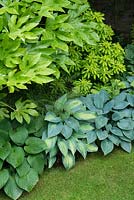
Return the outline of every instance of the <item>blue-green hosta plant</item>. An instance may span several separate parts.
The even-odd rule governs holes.
[[[93,127],[94,125],[94,130],[89,131],[87,134],[87,140],[89,144],[90,144],[99,140],[101,148],[104,153],[104,155],[106,155],[111,152],[114,148],[114,146],[121,146],[125,151],[130,152],[131,152],[132,146],[132,142],[134,139],[134,95],[124,92],[121,93],[114,98],[113,99],[109,99],[108,93],[102,90],[100,93],[94,95],[92,94],[85,96],[87,97],[82,97],[81,99],[88,109],[93,112],[96,112],[97,116],[94,121],[92,125]]]
[[[41,135],[44,121],[40,117],[36,120],[34,120],[28,125],[25,124],[21,125],[15,121],[12,123],[10,123],[10,120],[1,120],[0,123],[0,189],[3,189],[7,196],[14,200],[18,199],[24,191],[30,192],[37,183],[39,179],[39,176],[43,171],[46,161],[46,157],[44,153],[47,146],[43,140],[38,137]]]
[[[81,100],[77,99],[67,99],[67,95],[64,95],[55,102],[53,106],[47,106],[48,111],[45,116],[46,125],[46,129],[43,133],[42,138],[42,140],[44,140],[47,147],[46,152],[48,160],[48,167],[51,168],[56,161],[57,159],[57,155],[60,151],[62,155],[62,160],[63,164],[66,169],[70,169],[75,163],[75,156],[76,152],[79,152],[85,159],[87,155],[87,152],[92,152],[97,151],[98,147],[94,144],[88,144],[86,139],[86,135],[89,131],[93,130],[93,128],[90,124],[90,120],[91,121],[96,117],[93,112],[89,111],[83,104]]]
[[[69,50],[68,46],[70,42],[80,46],[84,43],[94,45],[99,41],[99,37],[96,31],[96,22],[83,20],[81,16],[90,8],[88,2],[85,0],[80,1],[64,0],[56,0],[58,1],[50,0],[45,1],[43,0],[14,0],[16,1],[8,0],[1,0],[0,3],[0,66],[1,64],[0,73],[0,88],[7,87],[12,94],[17,89],[26,89],[28,84],[34,82],[40,84],[51,82],[55,77],[59,78],[61,69],[68,73],[68,66],[75,64],[69,57]]]

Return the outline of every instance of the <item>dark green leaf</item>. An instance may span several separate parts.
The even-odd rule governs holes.
[[[0,189],[6,184],[9,178],[9,173],[7,169],[4,169],[0,171]]]
[[[24,127],[23,126],[16,129],[18,130],[15,131],[10,131],[9,134],[11,139],[15,144],[19,145],[23,145],[24,144],[26,139],[27,139],[28,135],[28,130]]]

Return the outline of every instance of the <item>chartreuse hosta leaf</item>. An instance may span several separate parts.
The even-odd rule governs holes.
[[[64,167],[68,170],[74,166],[75,164],[75,158],[69,151],[68,154],[66,156],[62,156],[62,160]]]
[[[10,176],[8,181],[4,188],[4,191],[11,199],[16,200],[21,196],[23,191],[18,185],[16,182],[15,177],[14,176]]]
[[[74,117],[79,120],[89,120],[97,118],[95,117],[97,116],[93,113],[89,111],[79,111],[75,113],[74,112]]]
[[[98,150],[98,146],[94,143],[90,144],[88,144],[87,147],[87,152],[97,152]]]
[[[49,151],[53,148],[54,148],[57,141],[57,136],[53,137],[45,139],[45,141],[44,141],[46,145],[46,149]]]
[[[64,107],[65,111],[72,113],[73,113],[82,109],[83,105],[82,101],[81,101],[78,99],[70,99],[72,100],[68,100],[65,104]]]
[[[67,140],[68,148],[71,152],[74,156],[77,149],[77,145],[76,141],[74,137],[72,137]]]
[[[47,121],[56,123],[61,122],[61,118],[56,116],[56,114],[52,112],[47,112],[47,113],[45,117],[46,122]]]

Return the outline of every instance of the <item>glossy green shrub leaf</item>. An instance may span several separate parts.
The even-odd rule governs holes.
[[[125,130],[132,130],[134,128],[134,124],[132,120],[130,119],[124,119],[120,120],[117,124],[120,129]]]
[[[7,169],[2,169],[4,170],[0,170],[0,189],[6,184],[9,178],[9,173]]]
[[[24,148],[25,151],[30,154],[37,154],[45,150],[46,149],[46,145],[44,141],[39,138],[35,137],[29,137],[26,141],[25,143],[26,145]]]
[[[66,139],[67,139],[71,137],[73,131],[72,128],[71,128],[65,124],[64,125],[61,133],[65,138]]]
[[[26,175],[30,170],[30,166],[25,158],[23,162],[18,168],[17,166],[16,170],[17,172],[20,177],[22,177]]]
[[[66,157],[66,156],[68,153],[68,146],[66,140],[62,139],[63,140],[58,140],[58,146],[62,154]]]
[[[5,193],[11,198],[11,199],[16,200],[22,195],[23,190],[18,187],[18,185],[16,183],[14,176],[10,176],[8,181],[4,188]]]
[[[114,146],[113,142],[109,141],[111,140],[106,139],[102,141],[101,144],[101,148],[105,156],[106,155],[108,154],[113,150]]]
[[[64,157],[63,155],[62,160],[64,166],[67,170],[71,169],[75,164],[75,157],[70,153],[69,153]]]
[[[11,144],[9,142],[5,142],[1,145],[0,146],[0,159],[5,160],[9,155],[11,151]]]
[[[22,147],[18,147],[14,146],[16,147],[12,147],[11,152],[7,158],[6,161],[10,164],[15,168],[16,168],[22,164],[24,160],[24,151]]]
[[[27,139],[28,135],[28,131],[25,127],[21,126],[23,127],[18,127],[16,131],[10,131],[9,134],[11,139],[15,144],[19,145],[23,145],[24,144],[26,139]]]
[[[97,138],[96,132],[94,131],[89,131],[87,134],[87,140],[89,144],[93,143]]]
[[[96,134],[99,140],[103,140],[107,138],[108,136],[108,132],[106,131],[98,130],[97,129]]]
[[[108,122],[108,118],[103,116],[98,116],[95,120],[95,125],[97,129],[100,129],[105,126]]]
[[[29,164],[30,164],[31,168],[32,168],[39,174],[41,174],[43,171],[45,163],[45,159],[43,154],[39,154],[37,155],[29,155],[27,159]]]
[[[45,117],[46,122],[47,121],[56,123],[61,122],[61,121],[60,117],[57,117],[55,113],[51,112],[47,112],[47,113]]]
[[[132,148],[132,147],[131,143],[123,141],[120,143],[120,144],[123,149],[127,152],[130,153]]]
[[[33,169],[30,169],[30,170],[25,176],[21,177],[20,178],[17,174],[15,177],[16,182],[18,186],[22,189],[23,189],[28,192],[30,192],[37,183],[39,179],[38,176],[37,172]]]
[[[74,117],[79,120],[89,120],[97,118],[95,117],[97,116],[93,113],[89,111],[81,111],[74,113]]]
[[[61,134],[61,132],[63,128],[63,124],[62,123],[58,123],[54,124],[55,123],[49,123],[48,126],[48,135],[49,139],[51,137],[57,136],[60,132]]]

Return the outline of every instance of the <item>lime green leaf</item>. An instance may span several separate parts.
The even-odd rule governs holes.
[[[79,120],[89,120],[97,118],[96,117],[96,116],[93,112],[87,111],[81,111],[74,113],[74,117]]]
[[[38,176],[37,172],[33,169],[30,169],[30,170],[25,176],[21,177],[20,178],[17,174],[15,177],[16,182],[19,187],[27,191],[28,192],[30,192],[37,183],[39,179]]]
[[[87,147],[87,151],[90,152],[97,152],[98,150],[98,146],[94,143],[92,144],[88,144]]]

